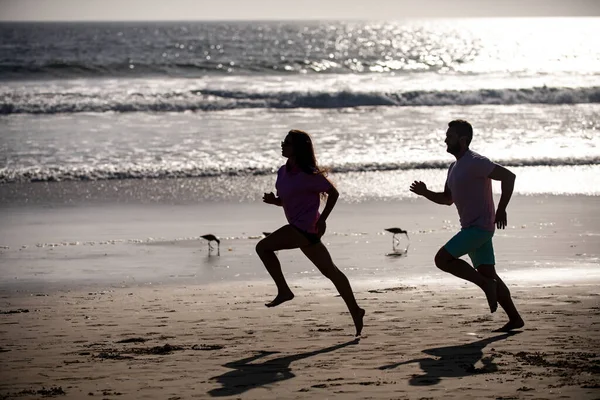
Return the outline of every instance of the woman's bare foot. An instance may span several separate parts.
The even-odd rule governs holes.
[[[356,328],[356,332],[355,336],[357,337],[360,336],[363,328],[363,319],[365,314],[365,310],[361,308],[359,308],[357,314],[352,316]]]
[[[491,313],[493,313],[497,310],[498,306],[497,297],[497,282],[493,279],[489,279],[484,288],[484,292],[486,296]]]
[[[522,328],[524,326],[524,322],[520,317],[519,319],[513,320],[512,320],[507,323],[502,327],[493,331],[494,332],[509,332],[516,329]]]
[[[290,291],[289,292],[279,293],[278,294],[275,298],[275,299],[270,302],[265,304],[266,307],[274,307],[279,305],[294,298],[294,294]]]

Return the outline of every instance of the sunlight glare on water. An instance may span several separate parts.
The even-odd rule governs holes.
[[[582,74],[597,74],[600,69],[600,47],[593,45],[591,38],[597,36],[599,28],[596,20],[589,18],[574,19],[570,18],[509,18],[505,19],[481,19],[463,20],[464,33],[472,35],[474,43],[481,44],[471,62],[457,69],[464,72],[487,72],[494,71],[515,73],[555,73],[565,71],[576,71]]]

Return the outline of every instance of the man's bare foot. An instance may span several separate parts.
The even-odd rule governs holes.
[[[516,320],[512,320],[507,323],[502,327],[493,331],[494,332],[509,332],[516,329],[522,328],[524,325],[524,321],[520,318]]]
[[[491,313],[493,313],[497,310],[498,306],[497,297],[497,282],[493,279],[489,279],[485,286],[484,291]]]
[[[356,333],[355,335],[356,337],[360,336],[363,328],[363,319],[365,314],[365,310],[361,308],[359,308],[357,314],[352,316],[356,329]]]
[[[294,294],[290,291],[291,292],[282,293],[278,293],[278,294],[275,299],[270,302],[265,304],[266,307],[274,307],[279,305],[294,298]]]

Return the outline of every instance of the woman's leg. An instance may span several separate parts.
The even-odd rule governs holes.
[[[310,244],[307,238],[297,231],[298,230],[290,225],[286,225],[272,233],[257,244],[256,251],[277,286],[278,293],[274,300],[264,305],[268,307],[274,307],[286,301],[293,299],[294,295],[287,283],[283,275],[280,263],[274,251],[289,249],[299,248]]]
[[[356,336],[360,336],[363,326],[363,319],[365,311],[359,307],[356,301],[349,281],[345,275],[335,266],[327,249],[321,242],[300,248],[302,251],[320,271],[323,275],[331,280],[334,284],[339,293],[345,302],[352,316],[356,329]]]

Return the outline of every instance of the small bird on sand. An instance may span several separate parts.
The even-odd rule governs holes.
[[[211,234],[205,234],[207,235],[203,235],[200,237],[208,241],[209,251],[213,249],[212,248],[211,242],[215,241],[216,242],[218,246],[218,250],[220,250],[220,241],[215,235]]]
[[[405,234],[408,238],[408,234],[407,231],[400,228],[397,228],[393,227],[395,228],[386,228],[385,230],[391,233],[396,234]]]
[[[394,251],[398,251],[397,250],[396,246],[400,244],[400,240],[396,238],[397,233],[398,234],[402,234],[406,235],[407,239],[410,240],[409,236],[407,231],[400,228],[394,227],[392,228],[386,228],[385,231],[387,231],[393,234],[392,240],[393,248]],[[408,243],[405,249],[400,252],[404,254],[408,251]]]

